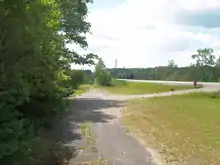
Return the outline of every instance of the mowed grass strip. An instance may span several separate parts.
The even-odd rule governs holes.
[[[128,103],[127,107],[124,109],[122,121],[128,129],[130,131],[145,141],[147,145],[157,150],[168,163],[169,164],[173,163],[183,165],[220,165],[220,92],[210,94],[204,93],[196,93],[179,96],[175,96],[156,98],[134,100]]]
[[[113,80],[112,85],[113,86],[106,87],[102,87],[102,89],[106,90],[111,93],[118,94],[144,94],[162,92],[167,92],[173,90],[173,91],[178,90],[194,89],[192,88],[194,88],[193,84],[192,86],[187,85],[183,86],[179,85],[170,85],[155,83],[137,82],[129,82],[121,80]]]

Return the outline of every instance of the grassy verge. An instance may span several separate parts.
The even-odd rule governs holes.
[[[84,85],[80,85],[78,89],[77,88],[72,96],[74,96],[72,97],[79,95],[81,95],[82,94],[88,90],[90,90],[88,89],[92,86],[89,84],[82,84]]]
[[[220,122],[219,118],[220,114],[220,92],[210,94],[204,93],[196,93],[179,96],[173,96],[169,97],[145,99],[134,100],[127,104],[129,105],[124,110],[124,116],[122,121],[128,128],[128,129],[141,138],[151,147],[157,149],[169,164],[172,162],[177,164],[210,165],[216,165],[220,164]]]
[[[153,83],[134,82],[128,82],[120,80],[113,80],[112,85],[113,86],[106,87],[102,87],[102,89],[106,90],[111,93],[118,94],[144,94],[162,92],[167,92],[173,90],[173,91],[177,90],[181,90],[192,89],[195,87],[193,86],[189,86],[173,85],[169,85]]]

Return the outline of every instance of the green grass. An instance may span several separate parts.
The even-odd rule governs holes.
[[[153,83],[133,82],[128,82],[120,80],[113,80],[112,85],[113,86],[106,87],[102,87],[102,89],[106,90],[111,93],[118,94],[146,94],[151,93],[164,92],[171,91],[171,89],[175,90],[179,90],[192,89],[195,87],[191,86],[181,86],[169,85]]]
[[[146,144],[157,150],[168,163],[175,162],[176,164],[187,165],[212,165],[210,164],[216,165],[220,164],[220,92],[210,94],[204,93],[196,93],[179,96],[161,97],[156,98],[135,100],[131,101],[123,111],[124,115],[122,121],[128,128],[132,132],[144,140],[145,140]]]
[[[77,88],[72,96],[74,96],[72,97],[79,95],[80,95],[87,91],[87,89],[88,91],[91,86],[90,84],[83,84],[81,85],[80,85],[78,89]]]

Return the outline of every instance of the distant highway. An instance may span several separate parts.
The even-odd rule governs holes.
[[[193,81],[189,82],[190,81],[169,81],[153,80],[142,80],[126,79],[119,79],[117,80],[122,80],[132,82],[145,82],[158,83],[162,84],[175,85],[193,85]],[[220,88],[220,83],[214,82],[197,82],[198,85],[203,85],[204,88]]]

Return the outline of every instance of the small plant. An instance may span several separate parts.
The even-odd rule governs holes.
[[[92,149],[92,152],[97,152],[96,146],[96,142],[94,137],[93,136],[90,123],[89,123],[86,121],[80,125],[80,129],[86,141],[86,146],[84,146],[83,145],[82,150],[91,149]],[[92,160],[88,162],[79,162],[75,165],[106,165],[106,160],[102,158],[97,158],[99,159]]]
[[[91,128],[89,123],[85,121],[85,122],[80,125],[80,129],[82,133],[82,134],[84,137],[86,141],[87,145],[83,147],[82,147],[84,151],[87,147],[91,147],[93,152],[97,152],[95,139],[92,134]]]

